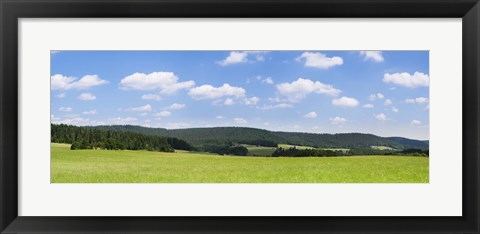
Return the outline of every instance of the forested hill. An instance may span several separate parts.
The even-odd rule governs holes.
[[[238,127],[224,127],[202,128],[179,129],[169,130],[161,128],[151,128],[127,125],[123,126],[119,125],[113,126],[96,126],[91,128],[106,130],[139,133],[158,136],[179,138],[200,149],[205,146],[214,145],[227,145],[233,143],[250,144],[268,146],[279,144],[286,144],[310,146],[320,148],[361,148],[366,149],[372,146],[385,146],[400,150],[413,148],[420,149],[428,149],[429,142],[398,137],[381,137],[370,134],[353,133],[331,134],[298,133],[288,132],[276,132],[265,130],[252,128]]]
[[[144,134],[139,132],[127,131],[106,130],[87,127],[81,127],[61,124],[59,125],[51,124],[51,142],[58,143],[66,143],[71,144],[71,149],[107,149],[148,150],[155,151],[172,152],[176,149],[187,150],[191,150],[194,148],[185,141],[177,138],[159,136],[148,134]]]

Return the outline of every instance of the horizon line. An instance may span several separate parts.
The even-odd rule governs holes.
[[[198,129],[221,128],[248,128],[267,131],[272,132],[298,133],[315,134],[327,134],[331,135],[344,134],[361,134],[372,135],[384,138],[399,137],[412,140],[423,141],[430,141],[430,139],[419,139],[401,136],[395,135],[397,136],[382,136],[375,134],[371,133],[359,132],[349,132],[325,133],[327,132],[321,133],[317,132],[287,131],[282,131],[272,130],[254,127],[240,126],[220,126],[200,127],[196,127],[174,128],[156,127],[150,126],[146,126],[130,124],[117,124],[85,125],[79,125],[60,123],[50,123],[56,125],[62,125],[60,124],[78,127],[87,127],[110,126],[130,126],[147,128],[154,129],[176,130],[193,129]]]

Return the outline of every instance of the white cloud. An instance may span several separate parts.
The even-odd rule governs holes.
[[[52,123],[56,123],[61,120],[59,117],[55,117],[52,113],[51,115],[51,121]]]
[[[272,78],[271,77],[267,77],[267,78],[261,80],[262,83],[270,84],[274,84],[274,82]]]
[[[173,104],[169,106],[169,109],[175,110],[182,109],[186,106],[185,104],[173,103]]]
[[[329,118],[329,119],[331,123],[331,124],[336,125],[342,125],[346,123],[347,121],[346,119],[342,117],[337,116],[333,118]]]
[[[391,105],[393,103],[391,99],[387,99],[384,101],[384,105]]]
[[[372,94],[369,96],[369,100],[371,101],[375,101],[377,99],[383,99],[384,97],[384,95],[380,93],[375,93],[377,94]]]
[[[60,107],[58,110],[62,112],[71,112],[73,109],[70,107]]]
[[[97,75],[85,75],[87,76],[82,77],[79,81],[71,83],[67,88],[68,89],[87,89],[91,87],[103,85],[108,83],[108,81],[100,79]]]
[[[215,117],[217,118],[215,119],[224,119],[225,117],[220,115]]]
[[[382,54],[382,51],[360,51],[360,54],[365,57],[364,58],[365,61],[370,60],[376,62],[383,62],[384,60],[384,58]]]
[[[388,73],[384,74],[383,82],[387,83],[391,83],[411,88],[424,87],[428,87],[429,85],[429,75],[420,72],[416,72],[412,75],[406,72],[402,73],[396,73],[392,74]]]
[[[260,62],[266,61],[265,60],[265,59],[264,55],[260,54],[257,54],[255,57],[256,60]]]
[[[93,110],[87,111],[82,112],[82,114],[87,115],[95,115],[96,114],[96,110],[94,108]]]
[[[374,105],[372,104],[367,104],[363,105],[363,108],[374,108]]]
[[[261,62],[265,61],[265,58],[263,54],[267,52],[265,51],[242,51],[244,52],[237,51],[233,51],[228,54],[230,55],[225,58],[225,59],[221,61],[217,61],[216,63],[222,66],[226,66],[229,65],[242,63],[253,62],[258,61],[256,62]],[[250,55],[255,55],[255,58],[249,60],[248,57]]]
[[[108,81],[100,79],[97,75],[87,75],[83,76],[78,82],[76,77],[70,77],[64,76],[60,74],[56,74],[56,75],[51,76],[51,90],[56,90],[83,89],[87,89],[92,87],[97,86],[103,85],[108,83]]]
[[[145,94],[140,97],[144,100],[153,100],[158,101],[162,100],[160,96],[161,95],[153,94]]]
[[[104,124],[105,123],[101,122],[93,121],[87,118],[75,117],[68,117],[63,119],[52,116],[51,121],[56,124],[63,124],[81,126],[88,126]]]
[[[234,118],[235,123],[238,124],[243,124],[241,125],[246,124],[248,123],[248,121],[242,118]]]
[[[234,99],[228,98],[224,101],[224,105],[229,106],[233,105],[236,103],[232,100]]]
[[[108,121],[109,124],[112,125],[122,125],[135,124],[137,120],[136,118],[130,117],[123,118],[121,117],[117,117],[113,118],[110,118]]]
[[[56,74],[52,76],[51,77],[51,90],[55,90],[64,89],[77,79],[78,78],[64,76],[60,74]]]
[[[139,73],[135,73],[131,75],[127,76],[120,81],[120,85],[122,89],[149,90],[159,89],[161,93],[166,94],[172,94],[182,89],[189,89],[195,85],[195,83],[193,80],[182,82],[178,82],[179,78],[172,72],[153,72],[149,74]]]
[[[147,104],[147,105],[136,107],[134,107],[126,109],[127,111],[136,112],[148,112],[152,111],[152,108],[150,104]]]
[[[395,107],[392,107],[392,111],[397,113],[398,111],[399,113],[399,109]]]
[[[295,60],[300,61],[305,61],[304,66],[307,67],[313,67],[323,69],[327,69],[334,66],[341,65],[343,64],[343,59],[340,57],[328,57],[324,54],[317,52],[305,52]]]
[[[262,110],[268,110],[280,108],[293,108],[293,105],[286,103],[279,103],[281,104],[271,105],[266,105],[259,107],[257,105],[257,109]]]
[[[325,94],[329,95],[334,96],[338,95],[341,91],[332,87],[334,86],[324,84],[318,81],[313,82],[313,81],[308,79],[298,78],[297,80],[290,83],[283,83],[276,86],[279,93],[287,97],[289,101],[293,102],[297,102],[304,98],[309,94],[313,92],[320,94]]]
[[[153,115],[156,117],[167,117],[171,115],[171,112],[169,111],[162,111]]]
[[[387,118],[385,114],[381,113],[376,115],[375,114],[375,118],[378,120],[383,121],[387,120]]]
[[[86,101],[92,101],[96,99],[96,96],[92,95],[94,94],[88,93],[83,93],[79,95],[78,98],[79,100]]]
[[[317,117],[317,113],[315,112],[310,112],[306,114],[305,113],[304,118],[316,118]]]
[[[229,56],[225,58],[225,59],[221,61],[217,61],[216,63],[223,66],[232,65],[230,64],[244,63],[248,62],[247,56],[249,55],[245,52],[237,52],[233,51],[231,52],[230,52]]]
[[[244,100],[244,104],[247,105],[256,105],[260,100],[260,98],[256,97],[252,97],[250,98],[245,98]]]
[[[219,87],[215,87],[210,85],[204,85],[190,89],[188,93],[192,98],[197,99],[212,99],[219,98],[225,96],[242,97],[245,95],[245,91],[243,88],[239,87],[230,86],[229,84],[223,84],[225,85]]]
[[[428,103],[429,99],[428,101],[428,98],[424,97],[418,97],[414,99],[405,99],[405,102],[411,104],[417,103],[418,104]]]
[[[59,93],[61,94],[57,94],[56,97],[58,98],[62,98],[66,97],[66,93]]]
[[[358,105],[359,103],[356,99],[344,96],[344,97],[339,98],[337,99],[333,99],[332,102],[333,105],[337,106],[354,107]]]
[[[415,125],[418,126],[422,124],[421,121],[417,120],[412,120],[411,123],[411,125]]]
[[[415,98],[415,102],[421,104],[428,102],[428,98],[422,97],[417,97],[419,98]]]

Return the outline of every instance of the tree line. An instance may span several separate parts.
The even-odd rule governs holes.
[[[347,151],[333,150],[311,149],[299,149],[295,147],[292,147],[287,149],[278,148],[272,153],[272,157],[327,157],[344,156],[367,155],[391,155],[408,156],[412,156],[429,157],[429,150],[413,149],[408,149],[400,151],[387,150],[369,149],[351,149]]]
[[[62,124],[51,124],[51,142],[58,143],[66,143],[71,144],[71,150],[84,149],[97,149],[120,150],[144,150],[168,152],[172,152],[176,149],[183,150],[192,150],[194,149],[190,144],[183,140],[171,137],[162,137],[131,132],[111,131],[101,130],[89,127],[81,127]]]
[[[167,137],[174,137],[185,140],[195,147],[200,150],[205,146],[212,145],[227,145],[233,142],[240,144],[245,144],[269,147],[277,147],[277,144],[285,144],[303,146],[310,146],[316,148],[335,148],[366,149],[373,145],[385,146],[400,150],[413,148],[425,150],[429,148],[429,142],[398,137],[381,137],[370,134],[354,133],[324,134],[291,132],[276,132],[260,129],[241,127],[223,127],[201,128],[177,129],[150,128],[138,126],[127,125],[117,126],[95,126],[94,128],[119,131],[134,132],[151,135]]]

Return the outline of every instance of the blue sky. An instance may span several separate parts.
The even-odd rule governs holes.
[[[234,126],[252,127],[278,131],[325,133],[361,132],[385,136],[397,136],[429,140],[429,51],[57,51],[51,53],[51,123],[63,123],[75,125],[100,125],[127,124],[174,129],[195,127]]]

